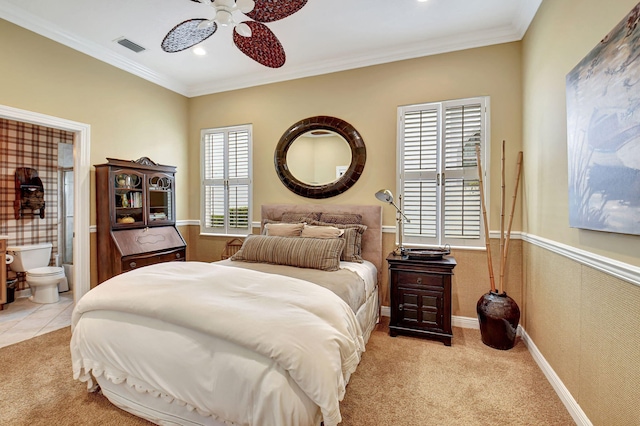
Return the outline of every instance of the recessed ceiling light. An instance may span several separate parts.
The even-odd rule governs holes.
[[[199,46],[198,46],[194,48],[193,51],[194,54],[200,56],[206,55],[207,52],[206,51],[203,47]]]
[[[418,2],[426,2],[429,0],[418,0]]]

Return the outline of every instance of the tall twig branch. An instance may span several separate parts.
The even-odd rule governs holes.
[[[501,158],[501,188],[500,211],[500,245],[499,249],[500,255],[500,267],[499,288],[499,292],[502,293],[504,286],[504,264],[502,260],[503,259],[504,247],[505,243],[504,226],[505,222],[504,218],[505,208],[505,142],[503,139],[502,143]]]
[[[509,243],[510,239],[511,230],[513,219],[515,209],[521,171],[523,155],[521,150],[518,155],[516,170],[516,179],[515,186],[512,198],[512,203],[506,235],[504,250],[502,254],[503,258],[502,261],[501,278],[504,274],[504,271],[507,260]]]
[[[482,176],[483,176],[481,161],[480,149],[479,145],[476,145],[476,155],[479,177],[479,183],[481,203],[485,237],[488,265],[491,288],[492,293],[496,290],[493,271],[491,251],[490,247],[489,230],[486,211],[484,191],[483,180]]]

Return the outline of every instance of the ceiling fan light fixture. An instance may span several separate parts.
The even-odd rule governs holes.
[[[253,0],[237,0],[236,2],[236,6],[241,12],[246,14],[250,12],[254,9],[255,5],[255,1]]]
[[[214,21],[212,20],[204,20],[198,24],[197,29],[206,29],[211,27],[214,25]]]
[[[252,33],[251,28],[245,23],[241,23],[237,25],[236,25],[235,29],[238,34],[244,37],[251,37]]]
[[[226,10],[220,9],[218,10],[217,10],[215,19],[220,25],[225,26],[232,25],[235,23],[231,12]]]

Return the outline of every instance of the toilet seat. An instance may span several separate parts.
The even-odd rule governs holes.
[[[26,281],[31,289],[32,294],[30,300],[36,303],[54,303],[59,300],[58,289],[59,291],[58,285],[64,282],[66,286],[67,280],[65,276],[63,267],[39,267],[31,269],[26,272]]]
[[[38,267],[40,268],[35,268],[27,271],[26,274],[29,277],[54,277],[59,275],[64,277],[64,271],[63,267]]]

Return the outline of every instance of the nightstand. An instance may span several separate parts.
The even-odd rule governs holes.
[[[437,260],[410,259],[406,256],[397,256],[392,253],[386,259],[389,265],[390,301],[390,335],[394,337],[398,334],[408,335],[437,340],[448,346],[451,345],[452,332],[451,323],[451,278],[456,262],[454,258],[449,255]]]

